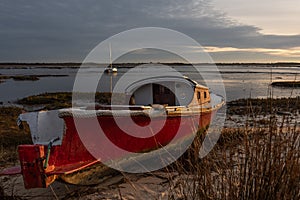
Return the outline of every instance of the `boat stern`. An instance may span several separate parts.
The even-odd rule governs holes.
[[[45,153],[45,146],[41,145],[19,145],[18,149],[20,164],[21,173],[23,176],[24,185],[26,189],[33,188],[44,188],[51,184],[55,179],[55,175],[49,176],[46,175],[46,171],[52,166],[50,166],[45,169],[43,165],[45,158],[44,151]]]
[[[51,165],[44,169],[43,165],[45,158],[44,151],[45,153],[45,146],[41,145],[18,145],[18,151],[20,164],[21,165],[8,168],[6,168],[0,172],[0,176],[15,175],[21,174],[23,177],[24,186],[26,189],[35,188],[45,188],[49,186],[55,179],[55,175],[47,176],[47,171],[51,170]]]

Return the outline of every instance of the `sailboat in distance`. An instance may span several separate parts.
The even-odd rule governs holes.
[[[110,66],[105,69],[104,72],[107,73],[117,73],[117,68],[113,67],[112,64],[112,57],[111,59],[112,55],[111,49],[111,45],[109,42],[109,50],[110,62]]]

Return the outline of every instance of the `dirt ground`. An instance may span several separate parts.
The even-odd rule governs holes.
[[[170,187],[169,182],[170,174],[160,172],[156,172],[151,174],[120,174],[110,178],[98,185],[94,186],[77,186],[64,183],[57,181],[50,185],[52,187],[44,188],[25,189],[23,183],[22,175],[17,175],[13,178],[9,177],[0,177],[1,182],[0,184],[4,191],[4,195],[16,198],[36,200],[43,199],[80,199],[84,200],[89,199],[91,200],[106,199],[166,199],[170,191]],[[174,173],[172,179],[178,176]]]

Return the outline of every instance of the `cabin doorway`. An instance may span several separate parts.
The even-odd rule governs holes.
[[[170,106],[174,106],[175,104],[175,94],[168,88],[162,85],[158,84],[153,84],[153,104],[168,104]]]

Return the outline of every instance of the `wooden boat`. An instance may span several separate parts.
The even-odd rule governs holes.
[[[19,119],[28,123],[30,127],[33,143],[29,145],[20,145],[18,149],[20,166],[6,169],[0,173],[2,175],[23,174],[25,188],[46,187],[58,178],[74,184],[91,184],[96,183],[104,177],[95,174],[106,174],[111,173],[112,169],[101,163],[119,161],[126,157],[125,151],[108,151],[100,156],[95,156],[94,148],[98,151],[97,147],[108,148],[107,139],[117,147],[126,151],[135,153],[148,152],[167,146],[172,141],[175,145],[183,141],[187,138],[193,138],[196,131],[209,125],[214,114],[224,103],[223,97],[210,93],[208,88],[197,83],[185,77],[157,77],[153,79],[147,79],[130,84],[126,89],[121,102],[117,105],[104,105],[86,106],[75,108],[69,108],[57,110],[26,113],[20,115]],[[163,122],[162,128],[153,134],[153,130]],[[150,124],[150,128],[139,131],[141,127],[146,127]],[[121,120],[123,129],[119,128]],[[130,120],[134,122],[133,126]],[[128,134],[128,131],[134,135]]]

